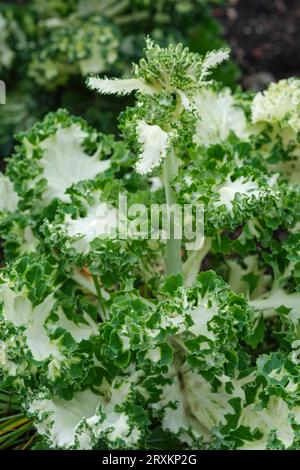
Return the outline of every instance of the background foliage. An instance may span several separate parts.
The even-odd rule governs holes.
[[[161,44],[182,42],[192,50],[203,53],[224,45],[220,32],[220,25],[213,19],[211,8],[221,0],[160,0],[156,1],[146,0],[30,0],[15,4],[3,2],[0,6],[0,27],[2,39],[0,47],[0,76],[7,86],[7,105],[0,108],[0,156],[7,156],[12,148],[12,137],[16,132],[27,129],[37,120],[43,117],[47,112],[62,107],[68,109],[71,113],[84,117],[92,125],[105,132],[117,132],[117,117],[125,105],[133,103],[129,97],[121,100],[96,96],[85,87],[85,78],[90,73],[99,73],[111,76],[123,76],[128,74],[132,63],[141,57],[145,36],[149,35]],[[233,85],[238,73],[238,68],[231,62],[223,66],[217,74],[225,84]]]

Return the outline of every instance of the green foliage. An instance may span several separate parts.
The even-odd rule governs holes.
[[[72,449],[299,449],[300,402],[299,375],[300,316],[299,251],[300,196],[299,149],[299,79],[285,80],[254,96],[238,91],[234,93],[211,80],[210,74],[229,53],[223,49],[201,56],[179,45],[163,48],[147,38],[144,58],[134,68],[131,79],[89,78],[88,85],[106,95],[136,93],[135,105],[123,112],[120,123],[123,139],[100,133],[66,111],[60,109],[17,137],[18,144],[0,180],[0,219],[6,260],[0,274],[0,363],[5,386],[16,393],[22,403],[26,433],[32,421],[38,435],[34,448]],[[120,196],[148,211],[144,222],[149,222],[149,212],[154,204],[164,203],[167,209],[157,227],[171,220],[171,205],[201,204],[204,210],[203,234],[192,247],[188,236],[175,237],[174,225],[167,237],[138,237],[133,214],[129,211],[126,237],[117,222],[122,214]],[[13,432],[2,441],[17,445],[24,429],[11,422]]]

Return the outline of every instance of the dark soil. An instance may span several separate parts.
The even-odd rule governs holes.
[[[223,34],[232,49],[233,57],[242,69],[242,75],[241,84],[246,88],[258,89],[263,88],[271,81],[292,76],[300,76],[300,0],[225,0],[224,5],[216,8],[214,14],[223,26]]]

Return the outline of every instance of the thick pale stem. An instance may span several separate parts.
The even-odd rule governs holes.
[[[167,205],[169,209],[169,223],[170,231],[169,238],[166,245],[166,258],[165,262],[166,266],[166,271],[167,275],[174,274],[182,273],[181,246],[182,240],[175,238],[174,218],[172,213],[171,208],[175,203],[174,193],[171,184],[172,180],[177,176],[178,172],[178,164],[175,156],[172,150],[164,160],[163,176],[166,198]]]
[[[80,287],[97,297],[97,292],[91,276],[87,277],[82,275],[79,270],[75,270],[73,274],[71,275],[71,279],[75,281]]]
[[[300,307],[300,296],[298,292],[287,294],[283,289],[278,289],[271,292],[267,298],[261,299],[257,299],[249,301],[249,304],[257,310],[261,310],[263,312],[264,318],[270,318],[277,315],[276,309],[283,306],[291,310],[291,316],[293,311],[298,312]]]
[[[130,3],[128,0],[123,0],[121,1],[115,2],[112,6],[111,4],[112,2],[109,3],[109,5],[107,5],[105,11],[103,12],[107,18],[112,18],[124,12]]]
[[[149,13],[144,11],[139,11],[141,12],[136,12],[131,14],[125,15],[115,18],[114,22],[118,25],[126,25],[139,22],[140,21],[142,21],[149,18]]]
[[[210,250],[211,246],[211,239],[207,238],[204,242],[203,247],[199,250],[191,251],[189,254],[187,259],[183,266],[183,271],[185,283],[185,286],[190,287],[194,283],[201,268],[201,264],[203,260]]]

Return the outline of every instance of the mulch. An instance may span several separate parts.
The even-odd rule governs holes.
[[[223,27],[223,34],[232,49],[233,57],[242,69],[241,83],[244,88],[261,89],[271,81],[292,76],[300,76],[300,0],[225,0],[224,5],[215,8],[214,15],[221,23]]]

